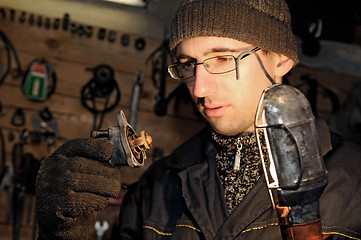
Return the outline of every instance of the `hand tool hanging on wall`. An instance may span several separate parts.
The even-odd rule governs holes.
[[[6,111],[3,106],[2,102],[0,102],[0,117],[4,116],[6,113]]]
[[[0,127],[0,146],[1,150],[0,152],[1,156],[0,163],[0,183],[2,182],[5,172],[6,157],[5,146],[5,141],[2,130]]]
[[[167,107],[165,93],[166,95],[166,81],[167,75],[166,66],[167,68],[168,55],[170,54],[168,46],[170,45],[168,39],[164,39],[162,43],[160,47],[159,47],[148,57],[147,62],[150,60],[152,64],[152,79],[154,84],[158,89],[158,93],[155,97],[156,101],[156,104],[154,108],[155,113],[159,116],[164,116],[167,112]]]
[[[108,34],[108,41],[110,42],[114,42],[117,36],[117,32],[113,30],[110,30]]]
[[[99,28],[98,33],[98,38],[99,40],[103,40],[105,38],[106,34],[106,29],[104,28]]]
[[[11,118],[11,124],[14,126],[20,127],[18,126],[24,126],[25,124],[25,116],[24,112],[22,108],[17,108],[13,114]]]
[[[129,34],[125,34],[121,35],[120,41],[122,46],[128,46],[130,41],[130,37]]]
[[[14,146],[15,147],[14,151],[19,151],[14,153],[13,163],[15,167],[15,177],[13,197],[12,205],[13,225],[13,240],[18,240],[20,236],[20,232],[23,220],[24,212],[25,198],[28,198],[28,202],[27,211],[28,215],[27,218],[27,222],[30,222],[30,216],[33,211],[32,201],[35,195],[35,184],[37,175],[40,165],[40,161],[33,157],[33,155],[29,153],[23,154],[23,143],[19,143]]]
[[[48,108],[49,107],[44,107],[43,109],[38,112],[34,113],[32,117],[32,122],[34,130],[31,134],[31,142],[36,142],[45,141],[50,145],[54,145],[59,132],[56,119],[54,118],[52,113],[51,112]]]
[[[24,23],[26,19],[26,12],[24,11],[22,11],[19,17],[19,21],[20,23]]]
[[[29,100],[38,101],[42,102],[49,98],[54,92],[56,87],[57,79],[55,71],[54,71],[52,63],[44,58],[38,58],[31,62],[24,76],[22,86],[23,92]]]
[[[146,45],[146,42],[144,38],[137,38],[135,41],[135,48],[139,51],[145,50],[144,49]]]
[[[140,73],[137,73],[134,79],[134,83],[132,93],[130,107],[130,111],[129,124],[136,128],[137,117],[139,102],[140,96],[142,89],[144,81],[144,76],[142,72],[138,72]]]
[[[53,29],[56,30],[59,28],[60,23],[60,19],[59,18],[55,18],[53,22]]]
[[[0,86],[4,81],[6,77],[7,77],[11,70],[11,61],[12,63],[11,57],[11,53],[12,51],[17,67],[16,69],[12,70],[12,73],[13,77],[18,77],[22,75],[22,70],[19,58],[15,49],[9,38],[6,36],[4,32],[0,30],[0,41],[4,43],[6,54],[7,60],[5,71],[2,72],[4,73],[0,73]]]
[[[65,13],[63,17],[62,25],[62,29],[65,31],[67,31],[69,26],[70,20],[70,15],[67,13]]]
[[[0,8],[0,14],[2,18],[5,18],[6,17],[6,13],[4,8]]]
[[[34,14],[31,13],[28,20],[29,25],[33,25],[35,21],[35,17]]]
[[[86,85],[82,87],[81,94],[81,101],[83,106],[87,109],[94,114],[94,120],[93,129],[99,129],[102,125],[104,114],[112,110],[116,107],[120,100],[121,94],[117,83],[114,78],[114,71],[111,66],[105,64],[101,64],[93,68],[87,68],[86,70],[93,71],[93,76]],[[97,107],[97,102],[104,102],[102,108]],[[97,125],[97,114],[101,114],[100,119]],[[112,102],[108,102],[112,99]]]
[[[13,21],[15,20],[15,9],[10,9],[10,20]]]
[[[43,18],[40,14],[37,18],[36,24],[38,27],[42,27],[43,23]]]
[[[11,218],[12,202],[13,198],[13,192],[14,180],[15,176],[13,163],[11,162],[5,166],[3,177],[0,186],[0,196],[6,189],[7,191],[7,195],[8,195],[7,199],[6,214],[6,221],[9,222],[10,222]]]
[[[89,39],[93,34],[93,27],[89,25],[87,25],[84,29],[85,34]]]

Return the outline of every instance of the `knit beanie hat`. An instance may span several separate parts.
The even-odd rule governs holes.
[[[268,51],[284,55],[295,61],[295,66],[298,62],[297,46],[296,40],[291,28],[291,20],[289,10],[285,0],[183,0],[171,24],[170,39],[170,49],[174,50],[179,43],[189,38],[205,36],[211,36],[231,38],[256,46]]]

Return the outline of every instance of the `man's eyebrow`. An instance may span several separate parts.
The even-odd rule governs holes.
[[[178,54],[178,56],[177,54],[175,58],[178,60],[181,59],[193,59],[193,58],[184,54]]]
[[[244,51],[248,49],[249,47],[236,48],[220,47],[214,47],[209,49],[204,52],[203,51],[203,56],[205,56],[212,53],[221,53],[225,52],[236,53]],[[181,59],[194,59],[194,58],[187,55],[181,53],[181,54],[176,55],[176,59],[178,60]]]
[[[212,53],[228,52],[238,52],[242,51],[242,49],[238,49],[225,47],[214,47],[216,48],[212,48],[204,52],[203,55],[206,55]]]

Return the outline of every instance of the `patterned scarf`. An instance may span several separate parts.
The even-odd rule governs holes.
[[[218,151],[216,155],[216,162],[218,173],[222,183],[225,195],[227,207],[230,215],[234,211],[237,206],[243,199],[247,193],[251,190],[258,180],[262,172],[261,161],[256,138],[254,133],[246,133],[237,137],[229,137],[218,134],[212,130],[211,137],[215,144]],[[238,169],[234,169],[237,148],[239,151],[240,160]]]

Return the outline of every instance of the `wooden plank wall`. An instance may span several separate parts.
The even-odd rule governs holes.
[[[23,69],[27,68],[30,62],[39,57],[44,57],[52,63],[57,75],[57,84],[55,92],[46,102],[36,102],[28,100],[22,92],[21,85],[22,79],[8,76],[0,87],[0,98],[3,108],[3,112],[0,117],[0,126],[3,131],[5,139],[7,162],[11,161],[11,152],[14,144],[20,141],[19,137],[24,129],[32,131],[33,127],[31,120],[33,116],[46,106],[53,114],[57,122],[59,130],[59,139],[54,146],[49,147],[47,143],[36,144],[26,143],[24,151],[33,154],[39,160],[49,155],[53,150],[67,139],[82,137],[88,137],[93,124],[93,115],[80,104],[80,90],[92,77],[92,73],[85,69],[100,64],[107,64],[113,67],[115,71],[115,78],[121,90],[121,100],[118,106],[111,112],[106,114],[102,128],[116,126],[115,112],[122,110],[129,116],[129,109],[134,77],[137,72],[142,71],[145,77],[145,82],[141,96],[138,115],[137,130],[145,129],[153,138],[153,148],[162,149],[164,154],[168,154],[183,141],[204,127],[204,122],[194,113],[190,104],[182,104],[177,112],[173,108],[173,103],[169,106],[167,116],[159,117],[154,113],[155,97],[158,92],[151,79],[151,64],[146,64],[146,59],[162,44],[162,39],[157,39],[130,34],[130,46],[121,46],[119,38],[124,33],[117,31],[117,39],[113,42],[97,39],[97,31],[101,26],[94,26],[94,34],[90,38],[62,30],[46,29],[35,24],[31,26],[28,22],[20,23],[18,19],[20,12],[15,10],[15,20],[0,17],[0,28],[12,42],[19,56]],[[298,86],[304,89],[301,76],[307,75],[311,78],[316,79],[318,83],[329,88],[338,95],[341,104],[345,101],[352,86],[361,80],[356,77],[337,74],[327,71],[312,69],[299,65],[288,76],[291,85]],[[123,184],[129,184],[137,180],[140,175],[153,161],[152,157],[153,152],[149,151],[145,167],[137,169],[121,168]],[[318,101],[319,113],[325,120],[329,119],[332,110],[330,102],[320,88]],[[24,109],[26,122],[24,126],[18,127],[11,124],[12,115],[18,106]],[[22,239],[31,239],[34,225],[33,221],[29,224],[24,224]],[[134,40],[140,37],[144,37],[146,45],[144,50],[139,51],[134,48]],[[170,80],[167,84],[167,95],[180,84]],[[0,229],[0,235],[11,236],[11,228],[9,224],[7,228]],[[2,210],[6,208],[6,195],[0,194]],[[4,50],[0,48],[0,55],[3,65],[5,60]],[[5,211],[0,211],[0,221],[5,222]],[[16,66],[13,57],[12,68]],[[11,133],[16,139],[10,140]],[[114,215],[117,211],[110,210]]]
[[[117,126],[115,113],[122,109],[128,117],[132,91],[135,75],[140,71],[144,74],[145,80],[139,103],[139,109],[136,128],[138,132],[144,129],[153,137],[153,149],[161,149],[164,155],[168,154],[177,146],[203,127],[204,123],[194,113],[190,104],[181,104],[179,110],[175,111],[173,107],[174,100],[168,107],[168,114],[162,117],[155,114],[154,109],[156,102],[155,97],[158,92],[151,79],[152,67],[150,62],[146,63],[147,58],[162,44],[162,39],[155,39],[143,36],[126,33],[130,35],[130,42],[129,46],[120,45],[120,36],[124,33],[117,31],[117,37],[115,41],[101,40],[97,38],[98,29],[103,26],[93,26],[93,36],[89,38],[83,35],[73,34],[69,31],[47,29],[43,26],[39,27],[35,24],[31,26],[28,22],[20,23],[18,19],[20,12],[16,10],[14,22],[9,19],[9,15],[5,18],[0,18],[0,28],[11,41],[18,53],[23,69],[27,68],[35,58],[44,57],[52,63],[57,76],[57,84],[55,92],[50,98],[43,102],[37,102],[31,101],[24,96],[21,89],[22,78],[14,78],[9,75],[0,87],[0,98],[4,111],[0,118],[0,126],[4,134],[6,150],[7,162],[11,161],[11,154],[14,144],[20,141],[19,137],[24,129],[33,131],[32,117],[45,107],[51,111],[57,122],[59,133],[55,146],[50,146],[45,142],[33,144],[28,141],[23,151],[31,153],[39,160],[49,155],[53,150],[67,139],[83,137],[89,137],[93,124],[93,115],[81,105],[80,94],[82,87],[93,77],[92,72],[85,70],[103,63],[109,65],[115,70],[115,79],[121,91],[121,100],[116,108],[105,115],[103,129],[110,127]],[[125,167],[121,168],[122,176],[122,183],[126,185],[134,182],[153,161],[153,150],[149,150],[145,167],[134,169]],[[24,109],[25,115],[25,126],[18,127],[11,124],[11,118],[15,110],[20,107]],[[146,43],[144,50],[139,51],[134,46],[134,41],[139,38],[144,38]],[[167,95],[178,86],[178,82],[168,81],[167,86]],[[4,48],[0,52],[2,64],[6,64]],[[1,221],[5,220],[5,211],[0,210]],[[24,227],[24,231],[31,232],[30,224],[29,228]],[[16,67],[13,57],[12,59],[12,69]],[[16,139],[8,140],[11,133]],[[2,194],[3,203],[6,202],[4,194]],[[48,16],[42,16],[44,20]],[[11,233],[8,228],[6,232]],[[28,237],[32,236],[24,233]]]
[[[168,115],[160,117],[154,113],[155,97],[158,92],[151,79],[151,63],[146,64],[146,60],[154,50],[160,46],[163,40],[132,35],[130,45],[125,47],[120,44],[120,31],[114,43],[106,40],[98,40],[96,34],[99,27],[94,27],[94,35],[90,38],[60,30],[47,29],[43,27],[31,26],[27,23],[21,23],[7,19],[1,19],[1,29],[11,40],[17,51],[21,62],[24,68],[28,67],[29,63],[36,58],[44,57],[52,63],[57,75],[57,84],[55,92],[46,102],[36,102],[28,100],[21,91],[21,78],[8,77],[0,88],[1,101],[6,112],[0,119],[0,123],[4,131],[13,131],[19,133],[25,128],[29,130],[33,129],[31,119],[34,114],[46,107],[52,112],[57,122],[59,130],[59,136],[65,139],[80,137],[88,137],[93,124],[93,115],[81,105],[80,96],[81,89],[92,77],[92,73],[85,69],[101,64],[109,64],[115,71],[115,77],[121,92],[121,101],[114,111],[107,113],[104,120],[103,129],[116,125],[115,112],[122,110],[128,115],[134,78],[136,73],[142,71],[145,77],[145,82],[140,100],[138,119],[136,129],[145,129],[153,138],[153,145],[164,150],[166,155],[196,130],[201,128],[203,124],[193,112],[182,106],[180,111],[175,112],[170,105]],[[23,108],[26,116],[26,126],[18,127],[11,125],[11,117],[17,107]],[[136,50],[133,45],[135,38],[143,37],[146,42],[146,48],[141,51]],[[179,83],[168,81],[168,93],[177,87]],[[16,66],[13,61],[12,66]]]

